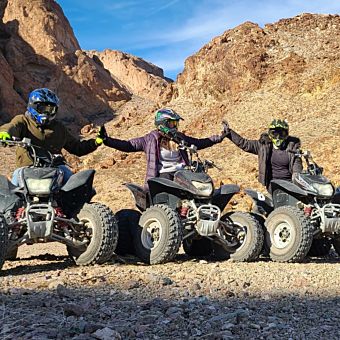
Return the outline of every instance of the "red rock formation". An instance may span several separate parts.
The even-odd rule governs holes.
[[[12,71],[14,80],[14,89],[25,101],[29,92],[34,88],[43,87],[48,87],[56,91],[61,99],[60,117],[77,125],[83,125],[91,118],[104,113],[112,115],[116,108],[131,97],[130,92],[111,77],[106,70],[82,52],[70,26],[59,5],[54,0],[24,0],[20,1],[12,0],[7,0],[2,19],[6,31],[9,37],[3,47],[3,54]],[[12,102],[13,98],[5,99],[1,102],[2,104],[4,117],[13,115],[8,110],[11,106],[7,101]]]
[[[102,52],[92,51],[86,51],[87,54],[99,62],[103,64],[104,67],[110,71],[111,75],[122,83],[134,94],[147,99],[157,102],[167,101],[171,95],[170,79],[165,78],[162,69],[142,59],[127,53],[107,49]]]

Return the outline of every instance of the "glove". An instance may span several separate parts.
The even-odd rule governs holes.
[[[11,137],[9,133],[7,132],[0,132],[0,142],[5,142],[7,140],[11,140]],[[4,143],[5,145],[7,144],[5,143]]]
[[[223,129],[221,135],[222,139],[226,138],[230,133],[230,128],[228,122],[224,120],[223,122],[222,120]]]
[[[105,126],[103,125],[102,127],[101,125],[97,134],[95,142],[97,146],[102,145],[107,138],[108,137]]]

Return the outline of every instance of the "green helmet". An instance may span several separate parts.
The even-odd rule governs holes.
[[[269,137],[274,145],[279,148],[285,145],[285,142],[288,137],[289,131],[289,126],[286,120],[275,119],[270,123],[268,133]]]
[[[159,131],[167,135],[168,134],[174,133],[177,131],[179,120],[183,120],[183,118],[173,110],[169,108],[164,108],[157,110],[155,113],[155,125]]]

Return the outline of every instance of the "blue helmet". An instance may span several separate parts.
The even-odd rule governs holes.
[[[54,119],[58,110],[59,99],[56,94],[47,88],[40,88],[32,91],[29,95],[27,110],[30,117],[39,125],[37,126],[42,126],[47,125],[50,121]]]

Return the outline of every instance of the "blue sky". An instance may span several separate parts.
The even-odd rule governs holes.
[[[106,48],[123,51],[138,56],[163,68],[165,75],[173,79],[183,70],[185,59],[196,52],[213,38],[221,34],[226,30],[234,27],[246,21],[257,23],[262,27],[267,23],[273,23],[282,18],[288,18],[303,13],[340,14],[340,0],[143,0],[57,0],[69,20],[82,49],[94,49],[101,51]]]

